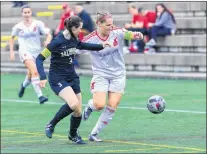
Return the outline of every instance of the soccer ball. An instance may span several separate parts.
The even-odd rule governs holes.
[[[166,104],[164,99],[163,98],[163,97],[156,95],[151,96],[148,100],[147,107],[150,112],[154,114],[159,114],[163,112],[165,108]]]

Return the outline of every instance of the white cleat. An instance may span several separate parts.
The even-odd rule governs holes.
[[[102,142],[102,140],[95,134],[92,135],[91,133],[88,138],[89,140],[89,141]]]
[[[86,121],[89,117],[90,115],[93,111],[90,107],[89,103],[88,103],[85,108],[82,115],[83,115],[83,120]]]

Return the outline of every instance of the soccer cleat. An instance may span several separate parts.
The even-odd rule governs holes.
[[[79,135],[77,131],[76,134],[73,136],[70,135],[70,132],[68,136],[69,140],[70,140],[74,143],[79,144],[86,144],[82,139],[80,135]]]
[[[18,94],[18,95],[20,98],[24,95],[25,87],[24,88],[22,83],[21,86],[19,93]]]
[[[83,114],[83,120],[85,121],[89,118],[90,114],[94,111],[89,107],[89,104],[87,104],[84,110],[82,116]]]
[[[102,140],[96,135],[98,134],[90,134],[88,138],[89,140],[89,141],[102,142]]]
[[[52,134],[54,133],[54,126],[52,124],[48,123],[45,129],[45,133],[48,138],[52,138]]]
[[[40,104],[44,104],[44,102],[48,101],[48,98],[43,96],[42,96],[38,98],[40,99],[39,100]]]

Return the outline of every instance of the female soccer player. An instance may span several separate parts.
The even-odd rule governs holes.
[[[41,45],[40,38],[40,34],[42,34],[46,35],[46,40],[43,45],[47,45],[51,40],[50,29],[46,28],[44,25],[44,23],[38,20],[32,19],[32,11],[30,7],[31,6],[26,5],[22,7],[22,11],[23,21],[20,22],[13,27],[12,32],[12,37],[10,41],[10,60],[14,61],[14,57],[15,58],[13,49],[15,36],[18,36],[19,49],[19,53],[20,59],[24,64],[28,71],[26,76],[25,79],[21,85],[21,87],[19,93],[19,97],[22,97],[24,93],[26,87],[31,83],[32,83],[34,89],[39,99],[40,104],[42,104],[48,100],[48,98],[44,97],[42,93],[41,89],[39,85],[39,76],[36,67],[35,60],[37,56],[41,51],[42,50]]]
[[[89,100],[89,101],[83,112],[83,120],[87,120],[90,114],[94,111],[101,111],[105,106],[107,93],[108,95],[108,103],[105,109],[102,113],[96,125],[89,136],[89,140],[98,142],[103,141],[97,136],[104,127],[109,123],[112,118],[124,92],[126,76],[124,57],[123,48],[123,43],[124,39],[128,40],[135,39],[143,39],[143,35],[139,32],[135,32],[127,31],[123,29],[119,28],[113,28],[113,21],[112,17],[110,13],[105,11],[97,13],[97,19],[96,23],[98,28],[93,32],[83,39],[83,41],[88,43],[93,42],[100,43],[106,40],[113,43],[113,47],[108,49],[104,49],[98,52],[91,52],[92,62],[93,77],[91,83],[91,91],[93,94],[93,99]],[[81,51],[77,51],[77,53],[81,53]]]
[[[82,102],[79,77],[76,73],[73,62],[76,49],[96,50],[95,51],[101,50],[105,47],[110,44],[106,42],[98,44],[93,44],[83,43],[78,40],[78,35],[83,25],[83,23],[78,16],[72,16],[65,20],[64,25],[66,29],[58,34],[47,46],[41,53],[37,58],[36,63],[38,71],[40,75],[40,83],[41,87],[45,87],[46,82],[47,82],[45,73],[43,67],[43,62],[47,57],[51,55],[51,62],[49,72],[49,83],[51,88],[54,92],[57,95],[66,102],[59,110],[56,114],[54,118],[47,124],[45,131],[47,137],[51,138],[55,127],[58,122],[70,114],[73,113],[71,117],[70,124],[70,128],[68,138],[73,142],[77,144],[84,144],[86,143],[82,140],[77,131],[81,122]]]

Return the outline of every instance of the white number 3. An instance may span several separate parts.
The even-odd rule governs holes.
[[[69,64],[72,64],[73,61],[71,57],[69,57]]]

